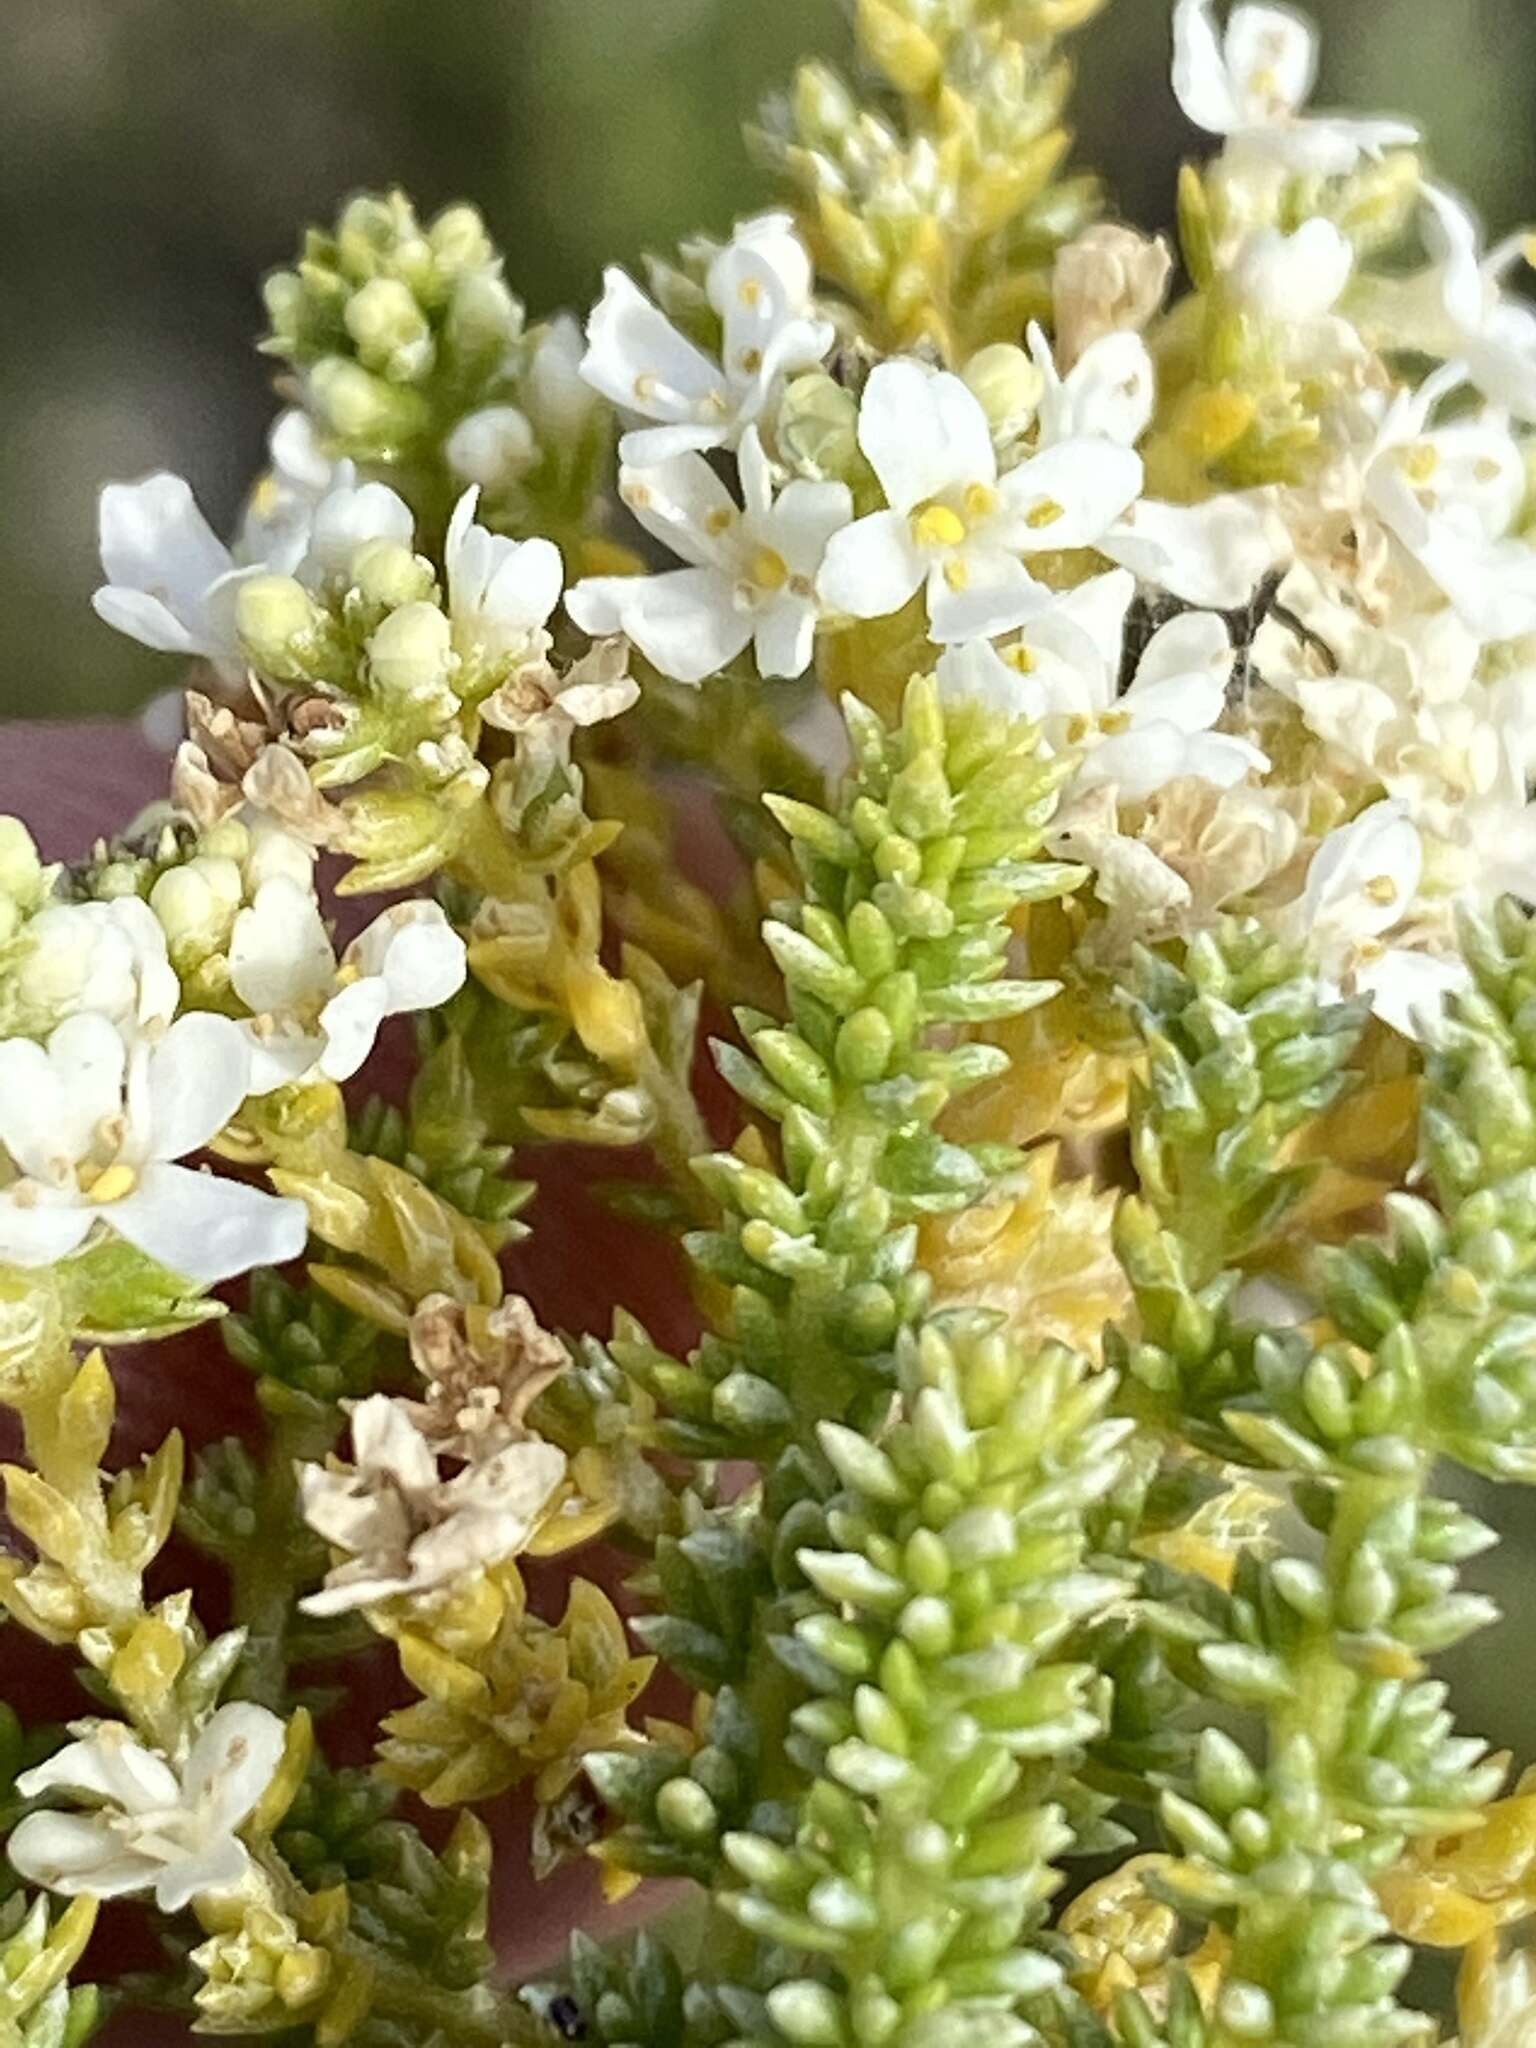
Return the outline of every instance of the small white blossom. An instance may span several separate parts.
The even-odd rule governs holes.
[[[1266,319],[1295,327],[1314,322],[1331,312],[1348,285],[1354,269],[1354,250],[1342,232],[1328,219],[1313,216],[1290,233],[1271,227],[1254,230],[1239,246],[1229,273],[1231,287],[1246,306]]]
[[[1383,799],[1326,836],[1314,854],[1293,922],[1317,957],[1324,986],[1333,993],[1369,994],[1374,1012],[1406,1037],[1417,1037],[1422,1016],[1438,1008],[1448,991],[1466,985],[1466,969],[1460,964],[1389,942],[1386,936],[1404,924],[1415,905],[1425,862],[1420,835],[1400,802]]]
[[[317,1073],[335,1081],[347,1079],[364,1064],[386,1017],[441,1006],[463,985],[466,969],[465,946],[437,904],[415,900],[385,910],[347,949],[339,965],[313,893],[286,876],[276,876],[258,886],[253,901],[236,916],[229,947],[230,985],[254,1015],[241,1025],[251,1053],[250,1093],[259,1095]]]
[[[482,1567],[517,1555],[527,1544],[565,1472],[565,1457],[557,1447],[531,1437],[508,1444],[444,1480],[437,1456],[403,1404],[377,1394],[359,1402],[352,1412],[353,1466],[302,1466],[299,1477],[302,1510],[309,1525],[347,1557],[329,1573],[322,1589],[300,1603],[306,1612],[328,1616],[397,1596],[430,1592]]]
[[[1057,443],[1000,476],[986,414],[969,388],[952,373],[931,373],[913,360],[879,364],[869,378],[859,412],[859,442],[884,490],[889,509],[868,515],[833,536],[818,585],[827,609],[864,619],[899,611],[925,583],[931,634],[941,643],[984,637],[1009,629],[1050,602],[1051,592],[1032,576],[1023,558],[1034,553],[1094,546],[1137,497],[1142,477],[1141,460],[1130,450],[1100,436],[1073,437]]]
[[[87,1724],[90,1732],[18,1778],[16,1787],[27,1799],[62,1790],[99,1803],[86,1812],[41,1811],[22,1818],[8,1839],[6,1855],[21,1878],[59,1893],[104,1898],[152,1891],[162,1912],[179,1912],[197,1897],[238,1887],[251,1861],[238,1832],[268,1790],[283,1755],[286,1731],[280,1718],[257,1704],[232,1702],[214,1713],[179,1766],[142,1744],[126,1725],[106,1722]]]
[[[1428,423],[1439,401],[1464,380],[1458,365],[1431,376],[1416,392],[1400,392],[1389,402],[1363,457],[1359,489],[1364,514],[1377,520],[1452,604],[1467,626],[1484,641],[1510,639],[1536,630],[1536,549],[1513,532],[1527,493],[1526,471],[1521,452],[1500,415],[1491,412],[1432,427]]]
[[[1218,36],[1210,0],[1177,0],[1174,16],[1173,89],[1185,114],[1198,128],[1225,138],[1240,151],[1263,158],[1293,173],[1333,176],[1350,172],[1363,155],[1375,156],[1388,147],[1416,142],[1418,130],[1402,121],[1301,115],[1316,80],[1317,40],[1307,21],[1285,9],[1252,3],[1233,6],[1224,35]]]
[[[541,663],[551,644],[548,622],[561,597],[565,569],[559,547],[541,536],[519,542],[492,532],[474,521],[480,491],[474,486],[459,499],[449,525],[444,556],[448,588],[448,611],[453,649],[464,673],[485,675],[512,666]]]
[[[712,260],[706,282],[707,298],[723,324],[722,360],[717,362],[684,336],[620,268],[605,271],[603,298],[591,315],[581,375],[625,414],[661,423],[625,435],[620,454],[632,465],[652,466],[688,451],[736,446],[747,426],[761,418],[785,377],[822,362],[834,342],[834,328],[814,314],[811,261],[786,214],[771,214],[738,224],[732,239]]]
[[[794,480],[775,496],[772,472],[754,427],[742,440],[739,467],[745,504],[739,508],[703,456],[685,453],[653,468],[622,470],[620,493],[641,524],[691,566],[654,577],[593,577],[576,586],[567,602],[573,620],[591,634],[624,633],[663,674],[694,684],[721,670],[751,642],[762,677],[798,677],[810,663],[818,614],[817,581],[830,540],[849,525],[852,497],[845,484]]]
[[[322,449],[309,414],[295,407],[280,414],[268,436],[269,470],[253,488],[232,553],[238,563],[259,564],[273,573],[291,573],[304,558],[315,508],[339,482],[355,478],[352,464],[334,462]]]
[[[349,584],[359,550],[369,542],[382,541],[409,548],[413,538],[414,520],[409,507],[391,487],[375,481],[358,483],[352,464],[338,464],[330,487],[313,507],[303,553],[293,573],[308,587],[320,588],[328,584]]]
[[[11,990],[24,1016],[46,1019],[46,1029],[83,1009],[106,1015],[130,1037],[139,1029],[169,1023],[180,1001],[180,981],[168,958],[165,931],[147,903],[135,896],[105,902],[49,903],[29,922],[23,936],[25,950],[11,969]]]
[[[1426,210],[1426,238],[1437,260],[1434,276],[1446,329],[1439,352],[1464,362],[1469,377],[1488,400],[1527,422],[1536,422],[1536,308],[1506,295],[1503,278],[1512,266],[1527,259],[1531,244],[1527,235],[1511,236],[1484,256],[1476,222],[1469,210],[1446,189],[1427,183],[1421,188]]]
[[[112,1020],[84,1011],[60,1024],[44,1046],[17,1038],[0,1043],[0,1135],[15,1171],[0,1191],[0,1259],[24,1266],[48,1266],[77,1249],[100,1223],[173,1272],[199,1283],[216,1283],[259,1264],[280,1263],[301,1253],[307,1232],[303,1204],[174,1163],[208,1145],[236,1113],[249,1091],[250,1055],[238,1025],[223,1017],[194,1013],[179,1018],[154,1043],[141,1039],[128,1048]]]
[[[1058,369],[1051,344],[1037,324],[1028,333],[1031,355],[1043,382],[1038,409],[1042,448],[1083,435],[1100,436],[1127,448],[1135,448],[1151,421],[1156,395],[1155,371],[1149,351],[1138,333],[1121,328],[1090,342],[1064,376]]]
[[[1136,588],[1130,574],[1116,570],[1066,594],[1002,652],[985,642],[946,651],[939,664],[940,687],[948,694],[972,695],[1041,724],[1045,741],[1056,752],[1082,752],[1069,794],[1111,783],[1126,802],[1140,802],[1179,777],[1191,776],[1224,788],[1269,765],[1265,754],[1243,738],[1211,730],[1223,712],[1234,652],[1224,621],[1210,613],[1186,612],[1162,627],[1149,641],[1127,690],[1118,695],[1125,617]]]
[[[93,594],[94,610],[109,625],[157,651],[204,657],[229,681],[243,676],[245,665],[234,625],[239,585],[256,571],[239,567],[197,506],[188,483],[164,471],[135,484],[109,484],[102,490],[99,509],[99,550],[106,583]]]

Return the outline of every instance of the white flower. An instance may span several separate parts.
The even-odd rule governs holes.
[[[1191,776],[1225,789],[1269,765],[1262,752],[1245,739],[1211,730],[1223,712],[1234,653],[1225,622],[1211,613],[1183,613],[1152,635],[1127,691],[1118,695],[1125,617],[1136,587],[1130,574],[1116,570],[1068,593],[1025,628],[1018,642],[1000,653],[987,642],[945,651],[938,668],[941,689],[950,694],[979,696],[998,707],[1041,723],[1046,742],[1056,751],[1083,751],[1070,794],[1110,783],[1126,802],[1140,802],[1179,777]]]
[[[236,562],[261,565],[272,573],[291,573],[304,558],[315,508],[338,483],[356,478],[352,464],[334,462],[324,452],[308,414],[295,407],[279,415],[268,436],[270,468],[251,493],[233,551]]]
[[[848,526],[852,511],[851,492],[840,483],[793,480],[775,497],[771,469],[755,428],[749,428],[741,444],[739,466],[745,505],[739,508],[703,456],[686,453],[654,467],[621,471],[620,494],[643,526],[692,566],[651,577],[588,578],[571,592],[567,606],[575,622],[592,634],[624,633],[664,675],[695,684],[716,673],[753,642],[759,672],[764,678],[800,676],[810,662],[818,613],[816,585],[830,539]]]
[[[1095,545],[1135,499],[1143,478],[1140,459],[1130,450],[1098,436],[1065,439],[1000,477],[986,415],[967,385],[950,373],[932,373],[909,359],[877,365],[866,384],[859,415],[859,442],[884,490],[889,509],[866,516],[832,537],[818,586],[827,609],[865,619],[899,611],[926,581],[930,631],[939,643],[978,638],[1009,629],[1050,602],[1050,591],[1029,573],[1022,556]]]
[[[1089,344],[1064,376],[1058,370],[1050,343],[1037,325],[1031,324],[1028,335],[1031,354],[1043,381],[1038,408],[1042,448],[1081,435],[1100,436],[1130,449],[1136,445],[1151,421],[1157,386],[1152,359],[1139,333],[1124,329],[1112,331]]]
[[[1231,266],[1230,283],[1245,305],[1266,319],[1295,326],[1319,320],[1333,309],[1348,284],[1354,268],[1354,248],[1330,220],[1313,216],[1289,234],[1273,227],[1257,229],[1241,242]]]
[[[563,670],[548,662],[519,670],[499,685],[478,709],[488,725],[523,736],[530,757],[548,747],[563,755],[575,728],[588,728],[620,715],[638,700],[641,688],[628,671],[629,643],[622,635],[598,640],[583,658]]]
[[[1265,575],[1289,552],[1289,541],[1267,490],[1224,494],[1187,507],[1140,497],[1094,539],[1098,551],[1140,577],[1201,608],[1232,611],[1246,604]],[[1083,445],[1078,437],[1093,436],[1131,448],[1151,419],[1155,395],[1155,373],[1150,355],[1138,334],[1123,330],[1110,333],[1088,347],[1065,378],[1059,373],[1050,344],[1037,325],[1029,330],[1031,353],[1044,385],[1039,405],[1041,451]],[[1022,607],[1009,625],[1029,615]]]
[[[286,876],[275,876],[259,885],[252,901],[236,918],[229,948],[230,985],[254,1015],[240,1026],[251,1050],[250,1092],[259,1095],[317,1073],[336,1081],[347,1079],[364,1064],[386,1017],[440,1006],[462,987],[466,969],[465,946],[438,905],[417,899],[386,909],[347,949],[339,966],[313,893]]]
[[[1447,331],[1441,353],[1464,362],[1470,379],[1489,400],[1527,422],[1536,422],[1536,309],[1505,294],[1502,280],[1512,264],[1525,259],[1531,243],[1525,235],[1512,236],[1483,256],[1476,222],[1467,208],[1446,190],[1427,182],[1421,189],[1427,212],[1426,239],[1438,260],[1435,275]]]
[[[323,1588],[300,1603],[306,1612],[329,1616],[398,1595],[430,1592],[483,1566],[517,1555],[526,1545],[566,1470],[562,1451],[534,1437],[511,1443],[444,1481],[434,1452],[401,1403],[376,1394],[357,1404],[352,1413],[353,1466],[300,1467],[300,1496],[306,1522],[348,1558],[329,1573]]]
[[[1247,604],[1266,575],[1291,555],[1291,541],[1277,513],[1273,492],[1263,488],[1215,496],[1188,506],[1142,497],[1098,539],[1098,550],[1142,579],[1203,610],[1234,611]]]
[[[207,1145],[228,1123],[248,1094],[250,1056],[238,1026],[228,1019],[196,1012],[179,1018],[154,1044],[141,1039],[128,1049],[110,1018],[84,1011],[58,1026],[45,1047],[19,1038],[0,1043],[0,1136],[17,1171],[0,1192],[0,1259],[24,1266],[50,1265],[78,1248],[99,1222],[172,1271],[198,1283],[214,1283],[261,1264],[290,1260],[303,1250],[307,1224],[302,1204],[173,1163]]]
[[[180,1001],[180,981],[167,956],[166,933],[147,903],[135,896],[106,902],[49,903],[29,922],[23,934],[25,951],[12,968],[12,990],[24,1014],[46,1019],[45,1030],[83,1009],[107,1016],[130,1036],[139,1028],[168,1023]]]
[[[99,550],[106,583],[93,594],[93,607],[106,623],[155,650],[207,658],[226,679],[238,679],[246,668],[235,628],[235,607],[239,586],[255,570],[241,569],[200,512],[187,482],[163,471],[135,484],[109,484],[102,490],[99,508]]]
[[[1243,3],[1233,7],[1224,35],[1218,38],[1209,0],[1177,0],[1174,16],[1173,87],[1184,113],[1198,128],[1223,137],[1243,151],[1267,158],[1291,172],[1333,176],[1352,171],[1362,154],[1375,156],[1387,147],[1414,143],[1418,130],[1399,121],[1299,116],[1316,80],[1317,52],[1315,33],[1303,19],[1283,8]]]
[[[330,487],[313,507],[303,553],[294,574],[308,587],[350,583],[358,551],[367,543],[380,540],[409,548],[413,538],[414,520],[409,507],[395,491],[380,482],[358,483],[352,464],[338,464]]]
[[[518,542],[492,532],[474,521],[480,491],[474,486],[460,497],[449,525],[444,556],[453,647],[463,671],[484,674],[513,665],[541,662],[551,644],[547,621],[560,601],[565,569],[559,547],[541,536]]]
[[[1325,837],[1311,860],[1303,893],[1292,917],[1296,930],[1314,951],[1325,988],[1334,993],[1369,994],[1374,1012],[1406,1037],[1417,1037],[1424,1014],[1437,1008],[1448,991],[1466,985],[1465,967],[1387,941],[1385,935],[1402,925],[1415,906],[1425,860],[1420,835],[1400,802],[1383,799]]]
[[[253,1703],[223,1705],[209,1720],[179,1767],[144,1745],[123,1724],[102,1722],[16,1781],[28,1799],[59,1789],[100,1803],[87,1812],[42,1811],[23,1817],[7,1840],[6,1855],[21,1878],[62,1894],[106,1898],[152,1890],[162,1912],[178,1912],[200,1896],[238,1887],[251,1862],[239,1832],[272,1782],[284,1751],[285,1727],[276,1715]]]
[[[1526,497],[1527,479],[1521,451],[1497,413],[1457,419],[1441,427],[1429,428],[1428,421],[1439,400],[1464,380],[1458,365],[1428,378],[1417,392],[1401,392],[1391,401],[1364,456],[1360,487],[1364,511],[1378,520],[1453,605],[1465,624],[1485,642],[1513,638],[1536,630],[1536,549],[1512,533]]]
[[[741,223],[710,265],[706,283],[707,298],[723,324],[722,361],[717,363],[678,331],[620,268],[605,271],[603,298],[590,317],[581,375],[623,412],[662,424],[625,435],[620,454],[631,464],[650,466],[691,450],[736,446],[746,427],[761,417],[784,377],[822,362],[835,339],[833,327],[813,313],[811,261],[786,214],[771,214]]]

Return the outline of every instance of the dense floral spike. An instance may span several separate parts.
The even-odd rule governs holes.
[[[1083,1625],[1125,1593],[1125,1582],[1087,1567],[1085,1517],[1113,1482],[1128,1423],[1103,1419],[1114,1383],[1064,1351],[1022,1355],[982,1316],[935,1318],[901,1344],[897,1415],[876,1443],[842,1424],[824,1423],[820,1438],[843,1487],[828,1509],[828,1544],[800,1556],[818,1598],[796,1623],[785,1657],[814,1693],[792,1716],[794,1752],[813,1776],[794,1838],[786,1844],[752,1832],[728,1835],[724,1853],[746,1888],[721,1902],[751,1932],[799,1951],[813,1966],[768,1994],[769,2041],[889,2043],[895,2048],[975,2038],[1020,2045],[1034,2038],[1019,2008],[1056,1980],[1056,1965],[1029,1945],[1060,1877],[1050,1868],[1074,1836],[1060,1802],[1083,1745],[1102,1727],[1102,1683],[1083,1651]],[[833,1982],[820,1982],[816,1958],[831,1962]]]
[[[1010,341],[1049,309],[1053,252],[1091,220],[1099,198],[1093,178],[1057,179],[1071,139],[1061,120],[1072,77],[1053,40],[1097,13],[1103,0],[970,0],[936,7],[925,0],[861,0],[857,13],[860,53],[897,101],[892,113],[866,105],[824,64],[805,65],[783,102],[770,103],[754,139],[761,154],[799,194],[808,238],[831,277],[851,295],[880,345],[901,347],[924,339],[961,358],[991,341]]]

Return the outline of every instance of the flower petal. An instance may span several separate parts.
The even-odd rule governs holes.
[[[162,471],[132,485],[108,484],[100,495],[98,529],[100,557],[109,584],[144,592],[161,600],[169,612],[195,633],[207,588],[233,567],[232,555],[208,525],[185,479]]]
[[[1144,498],[1096,540],[1100,551],[1137,575],[1194,605],[1218,611],[1236,610],[1248,603],[1265,576],[1290,556],[1291,543],[1266,490],[1222,495],[1188,507]]]
[[[1019,558],[1005,549],[971,546],[953,561],[934,565],[928,580],[928,603],[931,637],[940,644],[991,637],[1045,609],[1051,601],[1050,589],[1037,582]]]
[[[127,1851],[104,1815],[41,1812],[25,1816],[13,1829],[6,1843],[7,1858],[18,1875],[28,1882],[68,1896],[115,1897],[149,1889],[163,1868],[159,1860]]]
[[[239,1028],[231,1019],[196,1011],[177,1019],[148,1055],[145,1093],[148,1157],[174,1161],[202,1148],[225,1127],[246,1098],[249,1082],[249,1051]]]
[[[1174,15],[1174,37],[1173,88],[1180,107],[1192,123],[1210,134],[1227,135],[1239,125],[1239,108],[1210,11],[1210,0],[1178,0]]]
[[[730,557],[729,537],[740,524],[741,513],[724,484],[702,455],[691,452],[644,470],[621,466],[619,485],[621,499],[643,527],[689,564],[712,566],[723,571]]]
[[[1026,551],[1067,549],[1095,545],[1115,520],[1125,513],[1141,489],[1143,470],[1140,458],[1131,450],[1093,435],[1059,441],[1002,477],[999,488],[1006,509],[998,521],[1010,544]]]
[[[619,267],[604,270],[604,294],[588,320],[586,352],[581,363],[581,377],[623,410],[668,423],[698,420],[701,411],[717,410],[724,439],[725,397],[721,368],[686,339]]]
[[[617,612],[617,626],[662,673],[684,683],[699,683],[728,664],[749,643],[753,629],[752,613],[735,605],[732,586],[719,572],[704,568],[687,568],[651,577],[599,580],[611,586]],[[608,614],[602,605],[584,618],[572,612],[589,631],[600,630],[587,623],[589,618]],[[578,585],[572,597],[579,597],[585,585]]]
[[[913,537],[908,517],[896,510],[870,514],[832,535],[818,580],[818,594],[828,610],[858,618],[882,617],[902,609],[921,585],[929,565]]]
[[[1198,673],[1210,675],[1224,685],[1232,667],[1234,652],[1226,621],[1211,612],[1189,612],[1168,621],[1151,638],[1139,662],[1133,689],[1138,691],[1169,680]]]
[[[996,460],[986,415],[979,401],[959,377],[947,372],[932,373],[910,359],[880,363],[870,374],[860,403],[858,442],[879,479],[891,509],[903,514],[952,487],[995,480]]]
[[[1317,61],[1317,37],[1308,23],[1290,11],[1247,1],[1232,8],[1222,50],[1227,72],[1247,122],[1276,121],[1304,106],[1315,84]]]
[[[180,1913],[200,1895],[232,1891],[239,1886],[250,1865],[250,1856],[244,1845],[232,1835],[224,1835],[199,1852],[164,1865],[154,1885],[156,1905],[162,1913]]]
[[[166,1761],[143,1745],[122,1724],[106,1723],[86,1738],[68,1744],[16,1780],[18,1788],[28,1799],[61,1789],[79,1794],[96,1796],[130,1813],[175,1806],[180,1792],[178,1780]]]
[[[220,1707],[196,1738],[182,1770],[182,1800],[189,1807],[203,1811],[212,1829],[233,1830],[250,1815],[268,1788],[285,1751],[285,1723],[272,1711],[251,1702],[233,1702]]]
[[[302,1254],[307,1234],[307,1218],[303,1203],[275,1196],[235,1180],[163,1162],[152,1162],[141,1171],[135,1190],[98,1212],[127,1240],[174,1273],[201,1284],[212,1284],[262,1265],[282,1264]]]
[[[305,1009],[322,1000],[335,983],[336,959],[325,924],[312,893],[287,877],[275,877],[260,885],[253,900],[235,919],[228,952],[231,986],[254,1014],[278,1014]]]
[[[56,1189],[40,1188],[34,1200],[24,1204],[10,1191],[0,1192],[0,1261],[24,1267],[50,1266],[70,1253],[85,1239],[95,1221],[93,1211]]]
[[[758,673],[765,679],[793,679],[803,674],[812,660],[817,613],[812,601],[786,598],[759,611],[754,638]]]

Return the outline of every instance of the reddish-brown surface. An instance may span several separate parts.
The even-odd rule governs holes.
[[[538,1193],[527,1215],[534,1234],[507,1261],[511,1284],[531,1297],[546,1322],[569,1333],[607,1333],[620,1302],[640,1316],[660,1343],[685,1346],[691,1333],[687,1291],[676,1258],[651,1235],[614,1222],[587,1192],[592,1181],[643,1169],[616,1156],[554,1146],[520,1157],[519,1166],[538,1180]],[[129,725],[102,721],[69,725],[13,724],[0,729],[0,810],[24,818],[47,858],[80,858],[98,832],[119,827],[164,790],[165,766]],[[112,1360],[121,1406],[115,1456],[134,1458],[179,1426],[193,1446],[255,1425],[249,1383],[225,1358],[217,1334],[199,1332],[148,1352],[119,1351]],[[488,1814],[500,1844],[494,1935],[507,1967],[522,1971],[556,1954],[569,1927],[610,1925],[591,1868],[576,1867],[537,1887],[525,1872],[526,1811],[518,1801],[504,1801]],[[85,1710],[67,1654],[38,1648],[9,1628],[0,1637],[0,1692],[26,1714],[65,1716]],[[354,1693],[333,1720],[353,1733],[346,1760],[359,1760],[355,1736],[406,1694],[388,1651],[362,1659],[353,1674]],[[109,1912],[81,1974],[148,1959],[136,1908]],[[180,1548],[157,1570],[157,1590],[191,1582],[199,1588],[199,1611],[210,1626],[219,1625],[222,1588],[217,1578]],[[170,2048],[186,2038],[174,2024],[147,2017],[119,2019],[104,2038],[115,2048]],[[559,1574],[546,1567],[531,1576],[540,1611],[557,1613],[561,1602]],[[613,1589],[622,1575],[610,1563],[598,1574]],[[644,1900],[627,1908],[626,1919],[649,1908]]]

